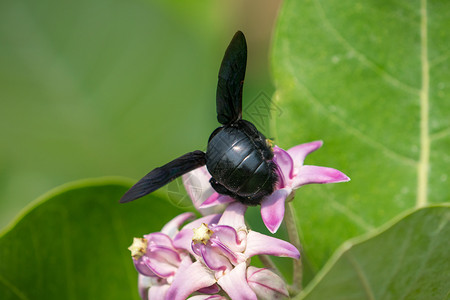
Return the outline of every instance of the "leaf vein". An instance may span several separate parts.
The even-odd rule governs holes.
[[[439,56],[434,58],[435,59],[430,60],[430,68],[433,68],[444,62],[450,58],[450,51]]]
[[[319,0],[314,0],[318,13],[326,28],[331,32],[333,37],[342,45],[350,51],[354,53],[359,61],[364,65],[379,75],[387,82],[393,86],[409,93],[417,95],[419,93],[419,89],[411,86],[401,81],[397,78],[378,66],[365,55],[350,44],[336,28],[336,27],[332,25],[325,13],[322,5]]]
[[[328,194],[319,186],[314,186],[314,187],[319,195],[320,194],[323,198],[328,200],[330,203],[336,210],[344,215],[351,221],[363,229],[363,230],[368,231],[373,230],[374,228],[371,224],[367,223],[364,219],[360,217],[354,212],[344,205],[340,203],[335,199],[334,194]]]
[[[409,289],[405,288],[405,294],[398,298],[401,299],[407,299],[407,295],[412,292],[414,288],[415,288],[419,285],[415,284],[422,274],[425,267],[426,266],[431,254],[433,249],[435,249],[435,243],[440,239],[436,238],[432,238],[430,242],[428,244],[428,248],[427,248],[423,259],[421,260],[422,262],[419,268],[417,268],[417,272],[415,272],[415,276],[414,280],[411,280],[408,285]],[[437,230],[434,234],[435,237],[441,230],[442,230],[444,226],[439,226]],[[447,223],[445,219],[444,219],[442,224],[446,224]]]
[[[6,287],[15,295],[19,298],[23,300],[27,300],[29,299],[26,295],[21,292],[19,288],[17,288],[14,284],[9,281],[4,277],[0,274],[0,283],[1,283]]]
[[[356,260],[350,253],[351,252],[345,252],[345,256],[355,271],[358,278],[365,292],[368,299],[371,300],[375,300],[375,298],[372,290],[368,281],[367,277],[362,269]]]
[[[379,150],[387,156],[398,162],[415,167],[417,166],[417,162],[410,158],[404,156],[390,149],[384,145],[379,142],[374,140],[363,133],[333,113],[324,106],[312,93],[306,86],[299,82],[298,78],[294,76],[294,81],[297,86],[304,91],[307,96],[306,99],[310,101],[315,107],[319,108],[322,113],[330,120],[341,127],[345,131],[361,140],[371,147]]]
[[[427,29],[427,4],[426,0],[421,0],[421,22],[420,26],[421,46],[421,62],[422,86],[420,92],[420,154],[418,168],[418,174],[416,207],[423,207],[427,204],[428,182],[429,163],[430,155],[429,117],[429,69],[428,52]]]
[[[431,135],[430,136],[430,141],[435,141],[446,137],[450,135],[450,128],[447,128]]]
[[[393,278],[395,278],[395,276],[400,270],[400,266],[405,257],[405,254],[409,244],[413,230],[409,230],[407,235],[404,239],[403,237],[403,242],[400,247],[395,248],[400,249],[399,254],[392,254],[392,256],[398,257],[398,259],[394,265],[394,267],[389,273],[389,279],[384,280],[386,284],[383,286],[379,288],[380,294],[380,299],[386,299],[385,295],[388,291],[388,287],[389,283],[391,283]]]

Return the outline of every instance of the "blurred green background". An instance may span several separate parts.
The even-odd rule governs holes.
[[[273,91],[268,68],[268,52],[273,27],[280,1],[260,0],[244,1],[197,1],[193,2],[153,0],[131,1],[107,0],[88,1],[20,0],[2,0],[0,6],[0,228],[12,220],[19,210],[41,194],[58,185],[77,179],[110,175],[124,176],[138,179],[153,168],[189,151],[205,148],[208,136],[218,125],[215,116],[215,93],[218,69],[225,49],[236,30],[242,30],[246,34],[249,50],[246,83],[244,90],[244,107],[263,92],[270,97]]]

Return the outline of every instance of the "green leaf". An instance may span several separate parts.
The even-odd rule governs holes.
[[[53,187],[80,178],[116,175],[140,178],[155,167],[190,151],[205,148],[208,136],[216,126],[214,99],[218,69],[227,41],[216,33],[224,26],[212,20],[216,15],[210,15],[215,6],[211,1],[201,0],[180,12],[174,1],[168,3],[159,0],[141,1],[99,0],[62,1],[52,0],[0,1],[0,92],[2,107],[0,111],[0,140],[5,141],[0,148],[0,228],[30,201]],[[202,15],[211,20],[206,22]]]
[[[307,262],[313,271],[318,271],[341,243],[350,238],[372,230],[408,209],[450,200],[448,185],[450,169],[450,102],[447,98],[450,91],[450,69],[448,65],[448,45],[444,42],[449,40],[450,1],[367,1],[359,3],[352,1],[286,0],[280,13],[274,40],[272,61],[276,90],[273,103],[282,114],[273,124],[273,130],[278,144],[284,148],[315,140],[324,140],[324,146],[306,159],[306,164],[326,166],[341,170],[351,178],[351,182],[332,185],[305,186],[300,189],[294,202]]]
[[[137,273],[134,268],[128,247],[131,243],[133,237],[139,237],[150,232],[159,231],[163,225],[182,211],[172,206],[156,192],[140,200],[125,204],[119,204],[118,200],[131,185],[129,181],[111,178],[88,180],[68,184],[54,190],[37,200],[10,229],[0,237],[0,293],[2,300],[11,299],[139,299],[137,291]]]
[[[396,223],[387,225],[381,230],[364,237],[347,242],[341,247],[306,290],[296,298],[308,300],[337,299],[354,300],[367,299],[440,299],[445,299],[449,296],[450,268],[450,258],[448,249],[450,237],[450,205],[437,206],[419,209],[397,219]]]

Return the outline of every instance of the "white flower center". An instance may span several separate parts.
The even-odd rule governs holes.
[[[131,256],[136,260],[142,257],[146,252],[148,241],[144,238],[134,238],[133,241],[132,245],[127,249],[131,251]]]
[[[203,222],[199,228],[195,228],[193,229],[194,233],[192,240],[195,244],[201,243],[206,244],[209,240],[211,236],[214,232],[209,228],[207,224],[204,223]]]

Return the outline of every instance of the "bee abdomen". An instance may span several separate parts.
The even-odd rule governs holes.
[[[258,205],[263,197],[272,193],[277,180],[277,176],[275,172],[275,163],[266,157],[273,157],[270,149],[265,144],[258,141],[265,141],[265,137],[256,131],[258,135],[258,139],[246,132],[245,128],[239,128],[227,126],[216,132],[209,142],[206,154],[206,165],[213,178],[211,183],[216,190],[220,193],[229,195],[248,205]]]
[[[228,189],[236,193],[243,192],[248,194],[249,188],[249,183],[257,170],[264,166],[264,161],[260,159],[260,154],[256,151],[251,151],[234,169],[229,176],[224,178],[224,183],[227,185]]]

